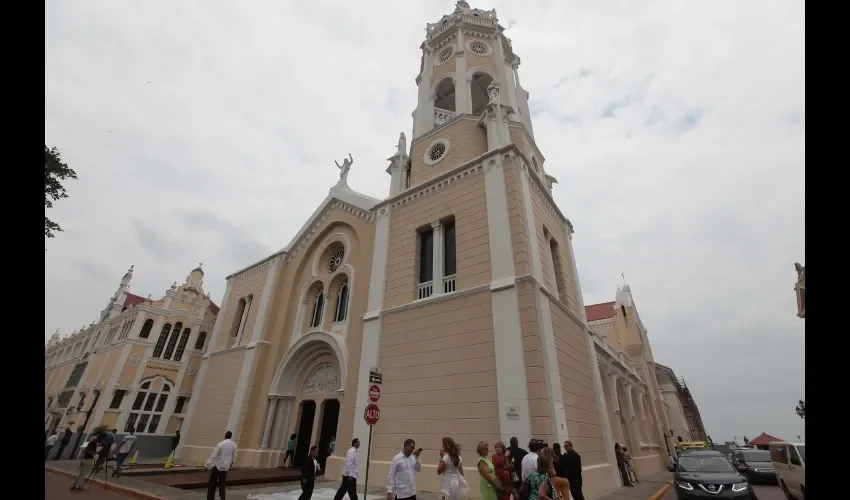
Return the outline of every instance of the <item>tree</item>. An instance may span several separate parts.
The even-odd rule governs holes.
[[[49,149],[45,144],[45,208],[52,208],[54,201],[68,197],[62,182],[67,179],[77,179],[77,173],[62,161],[59,150],[55,147]],[[61,227],[56,223],[51,220],[45,214],[45,236],[48,238],[54,238],[54,232],[62,231]]]

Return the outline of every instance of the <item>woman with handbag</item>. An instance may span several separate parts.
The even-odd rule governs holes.
[[[499,500],[511,500],[512,496],[512,478],[513,466],[510,457],[506,452],[506,448],[503,441],[499,441],[494,445],[495,451],[492,457],[492,462],[494,466],[496,476],[500,482],[503,492]]]
[[[441,497],[444,500],[463,500],[468,495],[469,487],[464,476],[462,460],[459,454],[459,447],[451,437],[444,437],[442,441],[442,448],[440,452],[440,461],[437,466],[437,474],[441,476]]]

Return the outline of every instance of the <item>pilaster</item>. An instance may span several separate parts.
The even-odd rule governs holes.
[[[609,377],[610,393],[612,396],[612,402],[616,413],[621,414],[621,409],[617,389],[617,381],[618,375],[615,373],[609,373]]]
[[[183,446],[188,438],[190,437],[189,432],[200,396],[202,392],[205,379],[205,374],[209,365],[209,360],[210,354],[216,347],[221,331],[224,317],[227,310],[229,300],[232,289],[232,282],[228,280],[217,319],[213,328],[208,345],[207,353],[203,355],[193,388],[192,395],[189,401],[189,405],[183,425],[185,428],[183,434],[187,437],[182,439],[175,451],[175,458],[179,457]]]
[[[433,291],[432,295],[439,295],[443,293],[443,277],[444,272],[443,261],[443,237],[442,224],[438,221],[431,223],[433,233],[433,275],[432,279]]]
[[[428,49],[424,47],[422,73],[418,81],[418,105],[415,113],[414,124],[414,128],[411,140],[412,141],[433,129],[434,125],[434,100],[431,96],[431,79],[433,67],[433,53]]]
[[[269,441],[270,439],[275,417],[280,400],[279,396],[268,396],[268,408],[260,448],[265,449],[269,449]]]
[[[118,360],[112,372],[108,381],[101,391],[101,396],[94,414],[92,422],[100,422],[106,409],[107,409],[111,401],[111,396],[115,385],[122,371],[122,367],[126,364],[126,360],[133,345],[132,343],[125,343],[121,349]]]
[[[459,114],[471,114],[472,112],[470,89],[467,79],[467,58],[463,29],[458,29],[457,40],[457,50],[460,54],[455,57],[455,72],[456,76],[455,81],[456,111]]]

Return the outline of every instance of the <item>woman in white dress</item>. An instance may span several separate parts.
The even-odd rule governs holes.
[[[462,460],[459,454],[459,448],[452,438],[448,437],[444,437],[442,441],[442,449],[440,452],[440,461],[437,466],[437,472],[441,476],[441,487],[440,496],[448,500],[462,500],[466,498],[469,488],[464,476]]]

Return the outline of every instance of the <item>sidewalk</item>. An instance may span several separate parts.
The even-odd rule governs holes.
[[[647,500],[660,498],[669,487],[669,483],[672,479],[673,473],[663,470],[644,478],[640,478],[641,482],[633,487],[621,487],[603,492],[596,500]]]

